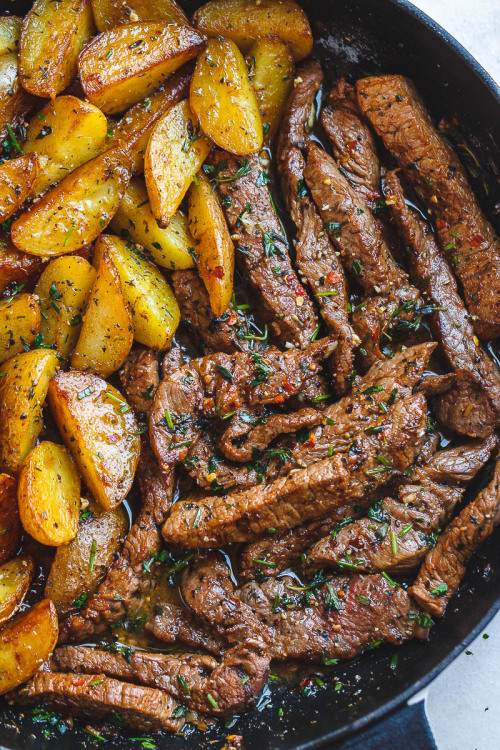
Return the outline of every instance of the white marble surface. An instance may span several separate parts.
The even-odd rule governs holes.
[[[500,750],[500,613],[469,648],[461,655],[431,684],[427,692],[427,713],[439,750]],[[496,81],[500,81],[500,0],[411,0],[420,8],[446,28],[477,59]]]

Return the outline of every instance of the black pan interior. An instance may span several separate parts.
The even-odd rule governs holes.
[[[497,536],[482,548],[471,564],[458,596],[453,599],[444,619],[433,628],[429,644],[410,642],[399,649],[396,669],[391,668],[391,660],[396,649],[383,647],[335,669],[325,688],[319,688],[307,698],[297,688],[289,689],[275,682],[260,704],[260,710],[250,712],[228,729],[220,725],[204,733],[192,732],[179,737],[155,737],[156,747],[178,749],[221,747],[226,735],[235,733],[244,737],[243,747],[262,750],[321,747],[382,716],[422,687],[452,659],[493,615],[500,605],[500,547]],[[357,77],[382,72],[404,73],[416,82],[436,120],[456,118],[461,135],[459,139],[473,153],[463,152],[475,171],[474,186],[489,217],[498,224],[500,197],[495,164],[500,165],[500,93],[480,68],[409,3],[392,0],[303,0],[302,4],[311,19],[317,42],[315,53],[320,57],[329,79],[341,74]],[[34,724],[30,715],[0,703],[0,743],[10,750],[77,750],[106,744],[79,729],[62,733],[49,723]],[[116,735],[105,734],[114,748],[142,747],[135,733],[116,729]],[[0,5],[0,12],[23,13],[29,4],[18,0],[13,3],[4,0]],[[333,677],[337,677],[342,689],[333,690]],[[189,12],[198,3],[183,3]]]

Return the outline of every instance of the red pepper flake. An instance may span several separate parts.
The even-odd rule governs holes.
[[[471,247],[478,248],[484,241],[483,235],[477,234],[471,239],[470,243]]]
[[[120,435],[117,433],[113,433],[113,434],[108,435],[106,439],[108,444],[114,444],[120,439]]]
[[[210,273],[210,274],[219,279],[223,279],[225,277],[225,273],[223,267],[220,265],[218,265],[208,272]]]
[[[440,219],[439,218],[436,222],[436,226],[438,229],[442,229],[446,227],[446,223],[444,220]]]
[[[293,390],[293,386],[288,379],[289,378],[284,378],[282,382],[282,386],[289,392],[290,392]]]
[[[237,317],[234,313],[230,315],[227,321],[228,325],[233,325],[237,322],[238,318]]]
[[[341,273],[332,271],[327,274],[326,278],[326,282],[330,284],[334,284],[340,282],[342,278]]]
[[[380,193],[376,192],[370,192],[367,196],[368,199],[371,200],[376,200],[382,197]]]
[[[72,683],[75,687],[79,687],[83,685],[86,685],[89,679],[88,675],[80,678],[73,679]],[[93,677],[90,679],[94,679]]]
[[[277,395],[274,400],[276,404],[277,403],[284,403],[285,399],[283,395],[279,394],[281,395]]]
[[[378,326],[374,331],[373,337],[376,344],[379,341],[380,329]]]
[[[299,284],[298,284],[295,290],[295,292],[297,295],[304,296],[305,294],[305,290],[303,286]]]

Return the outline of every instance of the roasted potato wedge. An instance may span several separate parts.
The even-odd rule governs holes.
[[[167,225],[178,208],[192,181],[211,149],[212,143],[209,139],[201,135],[197,121],[191,110],[188,100],[184,100],[170,109],[156,124],[151,134],[145,157],[144,168],[147,189],[153,214],[163,225]]]
[[[267,36],[257,41],[251,48],[247,57],[249,65],[250,76],[256,95],[264,131],[266,143],[271,141],[280,123],[286,102],[293,87],[294,71],[294,63],[290,48],[277,36]]]
[[[28,153],[3,163],[0,167],[0,222],[4,221],[12,215],[24,202],[29,195],[33,192],[39,165],[37,155],[33,153]]]
[[[158,270],[136,248],[130,249],[124,240],[110,235],[103,235],[96,241],[96,260],[105,254],[109,255],[119,274],[124,297],[130,306],[132,316],[133,334],[135,340],[148,347],[164,351],[169,345],[180,322],[180,311],[176,300],[170,287]]]
[[[53,601],[60,617],[84,606],[84,602],[94,593],[101,580],[105,577],[115,555],[119,551],[129,527],[128,518],[122,505],[111,511],[105,512],[92,499],[87,510],[88,517],[80,522],[77,535],[69,542],[58,547],[50,570],[45,589],[45,596]],[[92,559],[93,565],[88,564]]]
[[[0,19],[0,56],[18,50],[21,30],[22,18],[15,16],[2,16]]]
[[[27,211],[21,214],[11,227],[11,237],[16,247],[24,252],[43,257],[57,256],[78,250],[93,241],[107,225],[116,211],[123,196],[130,177],[129,159],[118,147],[104,153],[81,166],[62,180]]]
[[[27,132],[27,139],[23,146],[23,150],[26,154],[31,152],[39,156],[41,168],[35,181],[34,190],[37,194],[43,193],[50,185],[59,181],[81,165],[97,156],[104,150],[108,128],[106,117],[97,107],[74,96],[60,96],[48,104],[31,119]]]
[[[204,37],[189,26],[162,22],[146,21],[121,25],[103,32],[93,39],[82,52],[79,59],[79,70],[82,87],[89,100],[108,114],[117,114],[145,98],[161,85],[166,78],[183,64],[197,55],[204,46]]]
[[[106,378],[121,366],[129,353],[133,342],[132,312],[123,292],[120,276],[109,254],[105,252],[100,255],[96,278],[90,292],[89,300],[78,340],[71,359],[71,366],[75,369],[92,372]]]
[[[19,71],[23,87],[33,94],[41,97],[54,98],[69,85],[76,75],[78,57],[84,45],[91,37],[93,30],[93,18],[90,0],[35,0],[31,9],[22,21],[19,55]]]
[[[113,128],[108,147],[111,148],[119,145],[133,157],[132,169],[134,174],[141,173],[144,167],[144,156],[152,129],[157,121],[174,105],[189,95],[189,84],[192,71],[191,64],[187,64],[170,76],[159,91],[155,92],[145,100],[131,107]]]
[[[75,537],[78,527],[80,504],[80,479],[74,463],[65,447],[48,441],[43,441],[32,449],[26,458],[21,468],[18,483],[18,499],[20,519],[24,528],[36,541],[49,546],[58,546],[69,541]]]
[[[124,238],[129,238],[135,243],[145,248],[157,264],[170,270],[190,268],[194,266],[193,254],[194,240],[189,231],[187,218],[181,211],[177,211],[172,217],[167,227],[161,228],[152,213],[146,188],[144,182],[139,178],[133,178],[130,182],[119,208],[109,225],[111,229]]]
[[[56,609],[50,599],[44,599],[36,604],[30,609],[19,614],[5,625],[0,632],[0,694],[10,691],[28,680],[48,658],[52,653],[58,640],[58,621]]]
[[[34,97],[26,91],[21,85],[18,73],[18,56],[16,52],[9,52],[0,56],[0,133],[2,138],[9,135],[7,126],[15,127],[27,114],[30,110],[34,101]]]
[[[189,193],[189,226],[197,243],[195,251],[198,269],[209,294],[210,304],[215,317],[219,317],[226,309],[231,299],[233,291],[234,259],[234,246],[216,193],[206,176],[200,171],[197,182],[192,184]]]
[[[245,0],[212,0],[194,12],[192,24],[207,36],[223,36],[235,42],[245,54],[257,39],[272,34],[280,36],[290,47],[296,61],[303,59],[311,53],[313,42],[312,32],[306,14],[294,0],[262,0],[258,3]]]
[[[9,235],[0,233],[0,293],[4,292],[8,285],[15,282],[24,286],[26,282],[37,277],[44,267],[44,261],[39,257],[23,253],[13,246]]]
[[[17,497],[17,484],[14,478],[6,474],[0,474],[0,565],[11,559],[15,553],[19,543],[20,524]]]
[[[0,625],[10,618],[20,606],[28,590],[33,574],[34,567],[32,558],[27,555],[21,555],[0,566]]]
[[[0,364],[20,353],[33,343],[40,328],[41,318],[39,305],[36,296],[28,294],[18,294],[0,302]]]
[[[241,155],[257,152],[263,144],[263,128],[255,92],[249,79],[246,63],[236,44],[230,40],[217,37],[209,40],[205,51],[199,55],[190,88],[190,105],[193,112],[198,118],[202,131],[223,149]]]
[[[130,407],[117,390],[99,377],[92,374],[72,371],[67,373],[59,373],[50,382],[48,398],[52,413],[63,438],[72,454],[85,482],[95,498],[104,509],[109,510],[120,504],[131,488],[140,452],[140,440],[136,419]]]
[[[46,398],[49,381],[56,371],[58,366],[56,354],[52,351],[39,349],[21,353],[1,366],[2,374],[0,381],[0,423],[2,427],[0,434],[0,468],[8,473],[15,475],[28,454],[35,444],[43,425],[42,408]]]
[[[42,318],[40,326],[40,332],[46,345],[55,345],[62,358],[67,359],[77,343],[85,310],[95,278],[96,272],[86,259],[78,256],[62,256],[51,261],[41,275],[35,288],[35,294],[39,297],[39,301]]]
[[[188,24],[188,20],[184,13],[175,0],[156,0],[152,2],[148,0],[130,0],[126,3],[121,0],[92,0],[92,4],[95,22],[98,30],[103,31],[123,23],[135,21],[165,21],[169,23]]]

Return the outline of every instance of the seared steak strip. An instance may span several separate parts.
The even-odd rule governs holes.
[[[476,338],[470,317],[458,292],[456,281],[447,261],[440,252],[431,230],[406,204],[401,185],[395,172],[387,174],[387,191],[394,217],[407,246],[410,271],[413,280],[437,309],[432,316],[432,329],[450,366],[459,376],[456,385],[445,398],[438,409],[438,416],[446,420],[445,425],[461,433],[476,437],[482,437],[491,432],[500,420],[500,373],[496,365],[489,357]]]
[[[258,156],[253,155],[242,160],[217,148],[212,164],[225,214],[235,241],[236,262],[244,278],[252,288],[260,318],[270,325],[270,336],[275,342],[283,347],[288,344],[303,346],[311,340],[318,323],[312,304],[292,267],[286,242],[281,225],[273,208],[264,168]]]
[[[269,657],[262,642],[254,639],[247,639],[226,652],[220,664],[211,656],[195,654],[159,654],[135,650],[127,659],[121,654],[112,654],[106,651],[87,647],[66,647],[57,649],[52,658],[53,669],[59,671],[83,672],[94,674],[104,674],[126,680],[132,680],[166,692],[175,699],[200,712],[222,717],[237,713],[248,707],[263,688],[269,673]]]
[[[358,103],[360,107],[384,142],[387,149],[396,157],[406,176],[435,218],[441,247],[454,261],[454,270],[462,284],[468,309],[472,315],[473,325],[479,337],[488,339],[500,336],[500,241],[491,224],[487,221],[469,184],[463,167],[453,150],[438,133],[416,89],[408,79],[397,74],[363,79],[357,82]]]
[[[442,616],[448,603],[457,590],[466,570],[466,566],[475,550],[486,540],[500,520],[500,460],[497,459],[493,478],[488,486],[480,493],[476,499],[467,505],[445,530],[438,540],[436,546],[427,554],[416,581],[408,591],[421,607],[433,615]]]
[[[169,602],[162,602],[160,606],[161,614],[156,614],[145,624],[145,631],[162,642],[171,644],[180,643],[195,649],[201,648],[215,655],[222,655],[226,648],[225,640],[204,625],[185,607]]]
[[[153,350],[139,345],[131,352],[122,366],[119,373],[122,388],[131,407],[137,412],[146,412],[150,410],[155,393],[159,383],[159,371],[157,355]]]
[[[85,675],[38,671],[31,680],[10,696],[15,702],[24,705],[40,705],[74,716],[90,715],[93,720],[104,719],[117,710],[125,725],[138,730],[152,732],[161,731],[178,732],[184,724],[184,718],[176,718],[176,710],[181,707],[171,696],[161,690],[135,685],[109,678],[103,674]]]

